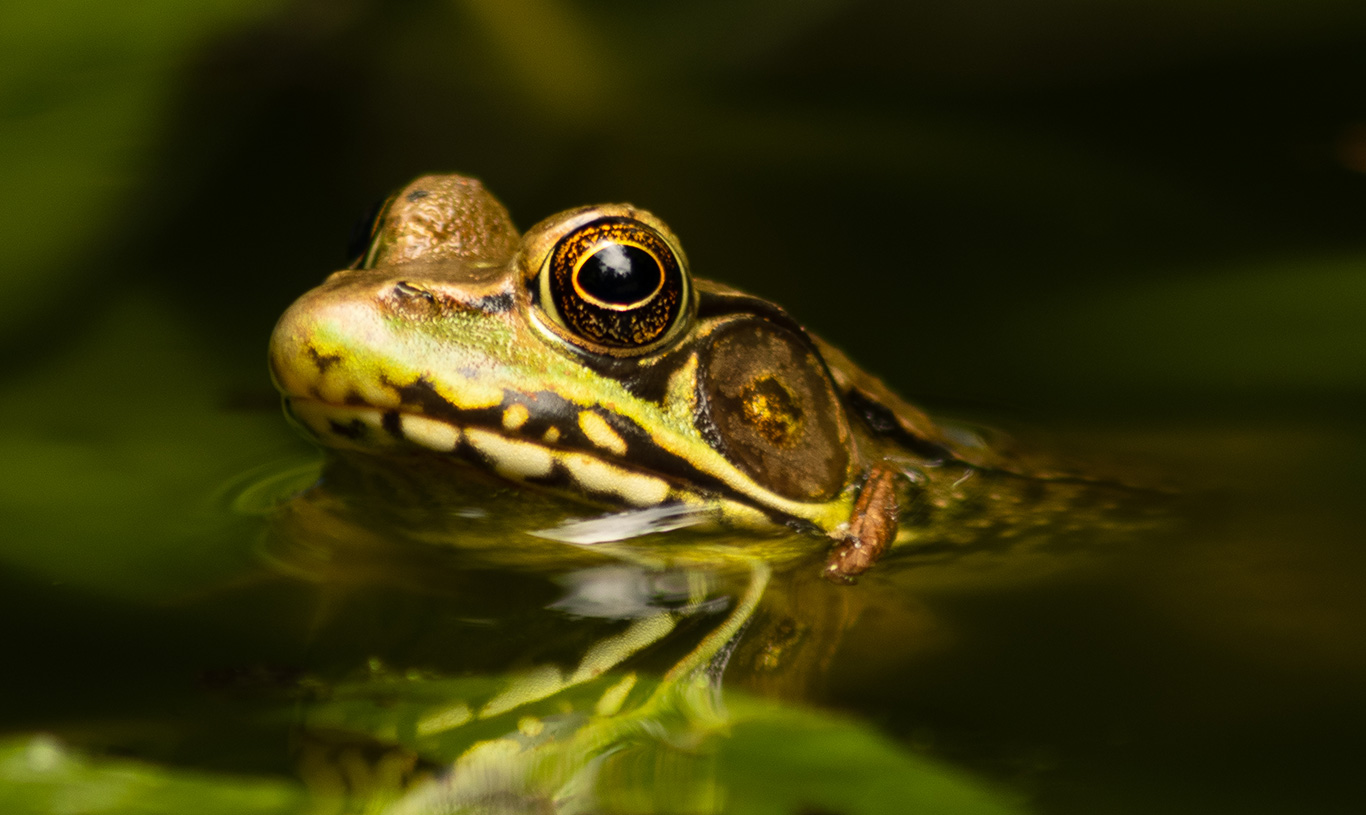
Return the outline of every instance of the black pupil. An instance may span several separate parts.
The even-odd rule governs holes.
[[[616,305],[629,305],[647,298],[659,288],[661,283],[661,271],[658,263],[651,254],[635,246],[624,244],[611,244],[598,250],[583,263],[577,275],[578,286],[586,293],[601,302]]]

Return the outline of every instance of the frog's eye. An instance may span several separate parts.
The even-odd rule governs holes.
[[[680,258],[665,237],[645,223],[626,217],[604,217],[583,225],[561,238],[551,251],[540,279],[539,294],[541,308],[580,345],[596,346],[615,354],[643,352],[658,347],[682,321],[690,295],[687,275]]]

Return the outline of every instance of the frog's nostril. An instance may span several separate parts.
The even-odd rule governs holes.
[[[435,296],[430,292],[418,286],[409,283],[405,281],[399,281],[393,286],[393,291],[396,296],[409,299],[421,299],[428,303],[435,303]]]

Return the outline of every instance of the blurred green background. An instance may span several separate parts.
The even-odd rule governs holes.
[[[1228,797],[1230,811],[1270,810],[1303,796],[1343,802],[1362,723],[1366,602],[1361,598],[1366,373],[1366,6],[1359,0],[934,0],[697,0],[685,4],[611,0],[130,0],[52,0],[0,5],[0,526],[5,532],[0,602],[18,664],[0,683],[13,705],[6,729],[44,728],[57,718],[161,711],[168,693],[188,694],[183,665],[292,658],[302,636],[265,604],[169,613],[160,604],[249,569],[260,519],[227,510],[244,485],[314,455],[283,423],[264,365],[265,343],[276,316],[299,294],[343,264],[350,227],[375,201],[423,171],[459,171],[482,177],[523,228],[564,207],[627,200],[661,215],[681,238],[695,272],[770,298],[902,392],[940,411],[1062,430],[1097,448],[1165,460],[1168,471],[1229,490],[1228,515],[1108,583],[970,602],[949,598],[968,646],[934,671],[860,633],[835,685],[904,741],[935,724],[945,753],[1031,779],[1064,764],[1071,780],[1047,789],[1056,809],[1180,800],[1194,813]],[[1037,657],[1039,630],[1060,655],[1132,637],[1133,651],[1098,651],[1080,695]],[[1112,719],[1138,736],[1110,739]],[[1022,690],[1001,689],[1002,664]],[[1148,781],[1184,772],[1158,791]]]
[[[697,272],[773,298],[905,392],[950,405],[1001,407],[1040,413],[1240,411],[1357,406],[1366,381],[1361,315],[1366,314],[1366,101],[1366,6],[1350,0],[1242,3],[1223,0],[901,2],[712,0],[685,3],[531,0],[340,0],[99,3],[61,0],[0,10],[0,227],[7,250],[0,276],[0,327],[6,379],[46,367],[129,297],[154,299],[246,390],[265,390],[258,360],[272,320],[293,297],[342,263],[348,228],[372,201],[419,172],[456,169],[483,177],[523,225],[580,202],[627,200],[660,213],[682,237]]]

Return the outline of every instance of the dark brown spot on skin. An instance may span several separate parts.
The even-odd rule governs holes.
[[[329,355],[321,354],[314,346],[308,345],[305,351],[320,373],[326,373],[330,367],[343,361],[341,355]]]
[[[452,452],[453,456],[457,459],[465,462],[485,471],[492,470],[493,463],[468,442],[463,436],[461,441]]]
[[[552,489],[567,490],[577,490],[574,480],[559,461],[555,461],[550,472],[544,475],[523,477],[524,482]]]
[[[503,313],[511,310],[514,304],[512,293],[504,292],[499,294],[489,295],[469,302],[470,307],[484,313],[490,314]]]
[[[864,573],[880,558],[897,534],[898,506],[895,488],[898,472],[890,468],[879,465],[872,468],[859,494],[843,540],[833,548],[827,561],[825,576],[835,582],[852,583],[857,575]]]
[[[502,416],[508,408],[515,404],[519,404],[526,408],[528,417],[519,430],[522,435],[540,437],[551,427],[561,430],[560,437],[561,442],[565,439],[564,427],[577,427],[575,422],[576,408],[561,396],[549,391],[537,391],[529,393],[507,393],[503,402],[497,409],[500,424]]]
[[[406,199],[409,203],[414,203],[427,197],[430,195],[429,191],[420,189],[411,191],[407,194]]]
[[[382,383],[396,390],[403,405],[419,406],[424,414],[440,418],[454,418],[460,413],[456,407],[437,392],[435,388],[427,379],[420,377],[409,385],[397,385],[387,380]]]
[[[401,418],[399,412],[393,410],[384,412],[381,422],[382,426],[387,433],[397,440],[402,441],[406,440],[401,424]]]
[[[367,429],[364,423],[357,419],[353,419],[345,424],[334,420],[328,420],[329,427],[333,434],[345,438],[353,440],[358,440],[364,438],[367,433]]]

